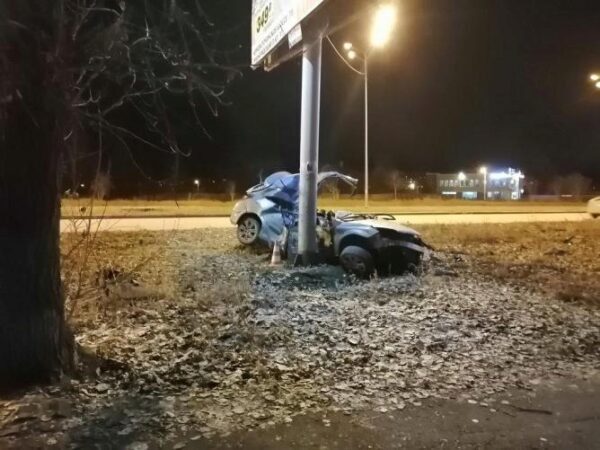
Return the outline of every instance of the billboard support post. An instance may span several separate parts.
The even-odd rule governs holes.
[[[296,259],[296,265],[310,265],[317,262],[318,254],[318,249],[316,229],[317,193],[317,182],[319,151],[319,133],[321,84],[322,38],[320,32],[315,39],[305,41],[303,52],[302,79],[301,130],[300,155],[300,191],[298,237],[298,255]]]

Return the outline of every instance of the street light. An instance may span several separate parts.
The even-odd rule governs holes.
[[[194,184],[196,187],[197,192],[199,192],[200,185],[200,181],[199,179],[195,179],[194,182]]]
[[[482,166],[479,170],[479,173],[483,175],[483,180],[484,196],[484,200],[488,199],[487,198],[487,176],[488,170],[486,166]]]
[[[369,51],[359,51],[351,42],[347,42],[342,46],[347,53],[348,59],[353,60],[358,59],[362,61],[364,66],[364,71],[359,73],[364,76],[365,108],[365,154],[364,197],[365,207],[369,207],[369,122],[368,117],[369,107],[368,84],[368,63]],[[389,4],[379,6],[376,11],[372,21],[371,36],[370,42],[371,48],[382,48],[389,40],[391,36],[397,20],[397,9],[395,5]]]
[[[590,80],[593,82],[597,82],[600,81],[600,75],[596,73],[592,73],[590,76]]]
[[[376,48],[380,48],[386,45],[391,36],[397,20],[397,9],[395,5],[391,4],[379,6],[375,14],[372,25],[371,36],[371,45]]]

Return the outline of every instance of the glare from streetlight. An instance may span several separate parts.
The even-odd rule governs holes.
[[[466,174],[464,172],[460,172],[458,175],[458,180],[461,181],[465,181],[466,179]]]
[[[354,60],[357,56],[357,55],[356,51],[352,50],[351,49],[348,53],[348,55],[349,59]]]
[[[200,185],[200,181],[199,179],[195,179],[194,181],[194,185],[198,186]]]
[[[479,173],[483,175],[486,175],[487,173],[487,168],[486,166],[482,166],[479,170]]]
[[[371,44],[373,47],[380,48],[384,46],[389,40],[391,36],[397,20],[397,9],[395,5],[391,4],[379,6],[373,19],[371,35]]]
[[[598,89],[600,89],[600,81],[598,81],[595,83],[595,87]]]
[[[592,82],[596,82],[600,81],[600,75],[596,73],[594,73],[590,75],[590,79]]]
[[[353,48],[353,44],[349,42],[345,42],[343,46],[344,50],[349,51]]]

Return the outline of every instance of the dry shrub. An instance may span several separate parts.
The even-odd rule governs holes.
[[[61,238],[61,250],[62,254],[61,269],[66,301],[66,312],[68,320],[76,327],[89,325],[102,321],[109,321],[117,319],[119,310],[132,307],[138,302],[150,299],[165,298],[173,293],[172,284],[163,278],[161,265],[154,264],[160,257],[164,258],[164,248],[167,235],[147,232],[129,233],[111,233],[99,232],[102,219],[92,220],[91,208],[81,208],[79,217],[70,219],[70,227],[74,232],[63,234]],[[142,279],[152,279],[152,284],[144,283]]]

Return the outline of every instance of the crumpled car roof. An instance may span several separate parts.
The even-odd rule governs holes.
[[[285,171],[281,171],[272,174],[265,178],[264,182],[251,188],[247,191],[247,195],[256,198],[266,198],[286,210],[291,211],[298,211],[299,205],[299,195],[300,173],[293,174]],[[335,171],[327,171],[318,174],[317,183],[319,185],[328,180],[337,179],[355,188],[359,180]]]

